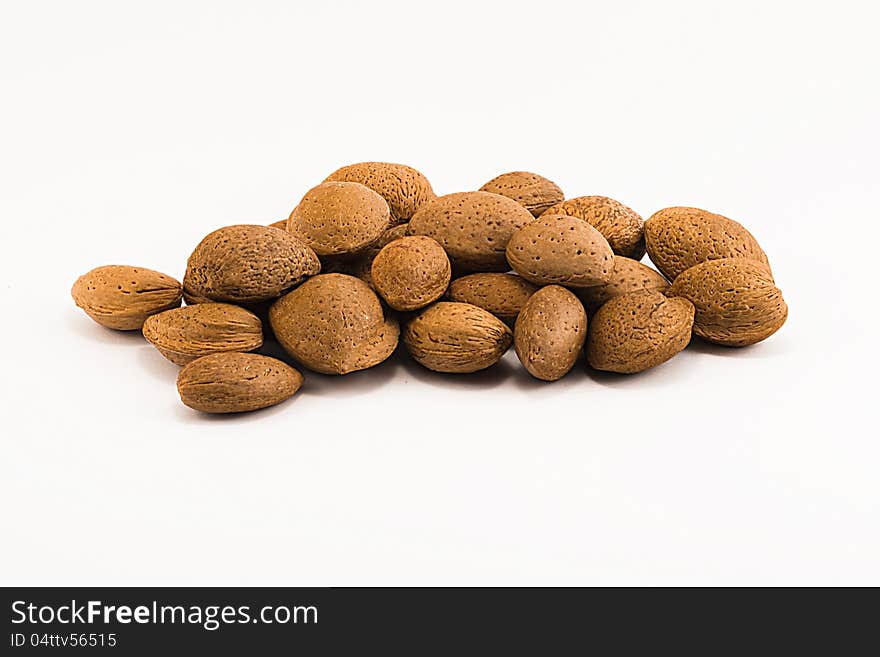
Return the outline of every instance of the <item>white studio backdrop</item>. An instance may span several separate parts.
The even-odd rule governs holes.
[[[4,348],[0,584],[330,585],[359,584],[880,584],[880,451],[876,436],[877,295],[874,289],[880,171],[877,9],[871,2],[469,2],[465,3],[101,2],[4,3],[0,9],[0,169],[4,254],[1,258]],[[180,405],[174,385],[177,370],[138,336],[102,330],[73,306],[68,289],[77,276],[100,264],[134,264],[181,277],[191,249],[208,231],[232,223],[268,223],[285,217],[304,193],[340,165],[365,160],[401,161],[423,170],[439,194],[474,189],[503,171],[526,169],[546,175],[570,196],[601,194],[619,199],[645,216],[670,204],[704,207],[741,221],[760,239],[791,310],[788,323],[773,338],[751,348],[733,351],[696,344],[662,367],[630,378],[586,373],[582,364],[556,385],[530,380],[511,353],[494,370],[468,377],[434,375],[403,357],[341,379],[309,374],[299,396],[273,409],[236,417],[204,417]]]

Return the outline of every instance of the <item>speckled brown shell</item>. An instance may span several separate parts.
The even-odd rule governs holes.
[[[739,223],[729,218],[700,209],[687,207],[672,207],[655,212],[645,223],[645,235],[647,248],[650,259],[668,279],[674,281],[677,276],[687,269],[708,260],[731,258],[744,258],[758,261],[769,265],[767,256],[753,236]]]
[[[436,197],[427,178],[417,170],[406,165],[380,162],[363,162],[342,167],[327,177],[326,181],[356,182],[366,186],[382,196],[389,205],[392,224],[407,223],[414,213],[423,205]]]
[[[509,265],[523,278],[539,285],[560,284],[573,287],[585,287],[603,284],[610,279],[613,269],[613,252],[604,237],[594,227],[579,219],[564,215],[546,214],[518,230],[509,241],[506,252]]]
[[[615,255],[613,259],[613,268],[611,277],[607,283],[591,287],[575,289],[575,293],[590,311],[598,309],[604,302],[613,297],[637,291],[652,290],[664,291],[669,288],[669,283],[660,273],[650,267],[635,260]]]
[[[573,293],[561,286],[551,285],[542,288],[533,294],[523,308],[516,321],[514,331],[514,345],[517,356],[527,371],[536,378],[547,381],[556,381],[572,369],[584,344],[587,333],[587,316],[581,303]]]
[[[514,232],[534,219],[525,208],[513,200],[500,195],[486,192],[462,192],[439,197],[423,206],[411,219],[408,230],[409,235],[425,235],[438,241],[446,251],[457,273],[466,273],[476,271],[506,271],[508,267],[505,256],[505,248]]]
[[[81,308],[97,323],[108,328],[119,330],[140,330],[148,316],[180,306],[182,293],[182,285],[170,276],[145,268],[117,265],[110,265],[96,268],[79,277],[72,287],[71,294],[77,306]]]
[[[363,185],[353,182],[325,182],[309,190],[291,214],[287,226],[289,232],[300,238],[320,256],[353,255],[362,252],[375,243],[389,226],[390,217],[388,204],[380,195]]]
[[[382,248],[396,239],[406,236],[407,224],[400,224],[385,231],[377,242],[364,252],[344,262],[339,263],[334,271],[358,277],[375,290],[372,279],[372,262]]]
[[[449,373],[470,373],[490,367],[499,361],[512,344],[512,332],[505,324],[488,312],[471,304],[451,302],[438,302],[428,308],[407,323],[403,333],[403,340],[412,357],[423,366],[434,371]]]
[[[177,385],[181,400],[186,406],[205,413],[230,413],[251,411],[275,405],[293,396],[302,385],[303,377],[298,371],[279,360],[258,354],[228,352],[201,357],[184,366],[178,374]]]
[[[686,298],[668,298],[660,291],[641,291],[614,297],[601,306],[591,319],[586,349],[588,363],[595,369],[621,373],[636,373],[663,363],[681,351],[689,344],[694,317],[694,306]]]
[[[275,228],[286,231],[287,229],[287,225],[289,217],[269,224],[269,226]]]
[[[583,196],[564,201],[547,209],[544,214],[564,214],[582,219],[597,229],[608,241],[615,254],[639,260],[645,255],[644,223],[640,215],[627,206],[613,199],[602,196]]]
[[[553,182],[537,174],[523,171],[517,171],[499,175],[482,186],[479,191],[492,192],[509,198],[524,206],[535,217],[539,216],[550,207],[563,201],[564,195],[561,189]]]
[[[451,278],[451,268],[449,260],[443,248],[433,239],[423,236],[406,236],[393,241],[382,248],[373,260],[371,268],[371,280],[374,288],[392,309],[403,311],[412,311],[426,306],[439,298],[445,293]]]
[[[233,302],[255,302],[276,298],[308,277],[320,272],[320,264],[314,252],[300,240],[289,234],[271,227],[258,225],[235,225],[218,229],[204,238],[190,256],[184,281],[187,294],[195,301],[202,299]]]
[[[279,343],[295,359],[309,369],[328,374],[343,374],[371,367],[385,360],[396,348],[399,332],[396,320],[385,316],[379,299],[370,287],[360,279],[348,275],[335,273],[317,275],[273,304],[269,314],[271,326]]]
[[[202,356],[224,352],[248,352],[258,349],[263,343],[262,325],[260,319],[248,310],[235,305],[223,303],[202,303],[165,311],[148,318],[143,327],[143,335],[162,355],[175,364],[184,365]]]
[[[522,308],[538,287],[515,274],[486,272],[468,275],[452,281],[447,295],[451,301],[468,303],[480,307],[506,322],[514,321]]]
[[[691,301],[696,308],[694,327],[695,334],[711,342],[728,346],[746,346],[762,341],[777,331],[785,322],[788,311],[787,306],[769,271],[762,263],[744,259],[721,259],[704,262],[688,269],[678,276],[669,290],[670,295],[685,297]]]

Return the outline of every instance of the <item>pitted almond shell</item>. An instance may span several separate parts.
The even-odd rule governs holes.
[[[195,301],[206,299],[239,303],[263,301],[276,298],[298,284],[307,277],[320,272],[320,262],[311,248],[294,236],[271,227],[258,225],[233,225],[216,230],[204,238],[190,256],[184,281],[188,296]]]
[[[639,260],[645,255],[644,223],[640,215],[624,204],[606,196],[583,196],[564,201],[547,209],[544,214],[563,214],[581,219],[593,226],[605,237],[615,254]]]
[[[583,346],[587,335],[587,316],[581,303],[573,293],[561,286],[551,285],[540,289],[530,297],[517,318],[514,330],[514,345],[517,356],[527,371],[536,378],[547,381],[555,381],[569,372],[574,365]]]
[[[735,258],[751,259],[766,264],[769,270],[769,262],[766,255],[756,240],[747,229],[737,222],[724,216],[700,209],[688,207],[670,207],[656,212],[646,221],[645,228],[646,243],[649,256],[658,269],[671,281],[687,269],[708,260]]]
[[[177,387],[182,402],[189,407],[205,413],[230,413],[252,411],[278,404],[294,395],[302,385],[303,377],[298,371],[279,360],[258,354],[228,352],[204,356],[193,361],[183,367],[178,374]]]
[[[467,275],[452,281],[447,295],[451,301],[468,303],[480,307],[506,322],[514,321],[522,308],[538,287],[515,274],[486,272]]]
[[[584,288],[575,289],[575,293],[590,311],[594,311],[610,298],[633,292],[649,290],[666,291],[669,287],[669,282],[658,272],[650,267],[635,260],[615,255],[613,259],[613,267],[611,278],[605,284]]]
[[[184,365],[202,356],[224,352],[251,352],[262,346],[263,338],[261,321],[254,313],[235,305],[223,303],[203,303],[165,311],[148,318],[143,327],[143,335],[162,355],[175,364]]]
[[[707,261],[688,269],[678,276],[667,294],[688,298],[696,308],[694,327],[695,334],[713,343],[729,346],[742,347],[762,341],[777,331],[787,319],[788,308],[767,267],[763,263],[745,259],[721,259]]]
[[[435,239],[446,251],[456,272],[461,274],[477,271],[505,271],[509,269],[505,256],[505,248],[514,232],[535,219],[525,208],[513,200],[500,195],[486,192],[462,192],[439,197],[421,207],[411,219],[408,229],[409,235],[424,235]]]
[[[694,306],[689,300],[679,297],[668,298],[660,291],[640,291],[614,297],[601,306],[591,319],[586,347],[587,361],[595,369],[620,373],[633,373],[640,372],[665,362],[684,349],[690,342],[694,316]]]
[[[481,186],[480,191],[495,193],[510,198],[525,207],[534,217],[538,217],[546,210],[555,204],[563,201],[564,195],[559,186],[546,178],[534,173],[522,171],[503,173]]]
[[[449,260],[443,248],[433,239],[425,236],[406,236],[393,241],[382,248],[376,256],[371,265],[371,280],[374,288],[390,307],[399,311],[411,311],[424,307],[440,298],[447,290],[451,277],[451,268]]]
[[[375,290],[372,279],[372,263],[376,256],[382,248],[391,242],[402,237],[406,236],[407,224],[400,224],[385,231],[378,241],[364,252],[352,258],[337,262],[330,263],[332,268],[327,272],[345,273],[361,279]]]
[[[72,286],[71,293],[76,305],[81,308],[97,323],[108,328],[119,330],[140,330],[148,316],[180,306],[182,294],[182,285],[172,277],[150,269],[121,265],[109,265],[96,268],[79,277]]]
[[[545,213],[538,219],[519,229],[513,236],[507,246],[507,260],[515,272],[527,280],[539,285],[559,284],[574,287],[585,287],[604,284],[610,279],[613,269],[613,253],[607,241],[596,229],[584,221],[570,216]]]
[[[412,357],[420,364],[433,371],[449,373],[470,373],[487,368],[498,362],[511,345],[513,336],[511,330],[493,315],[478,307],[464,303],[440,301],[432,305],[407,323],[403,332],[403,340]]]
[[[309,190],[290,215],[287,228],[290,233],[300,238],[320,256],[351,256],[363,252],[375,243],[389,226],[390,218],[389,207],[384,198],[364,185],[353,182],[325,182]]]
[[[328,374],[343,374],[371,367],[385,360],[396,348],[399,330],[396,320],[385,316],[379,299],[370,287],[361,280],[349,275],[334,273],[315,276],[299,287],[276,302],[269,311],[270,324],[280,344],[295,359],[309,369]]]
[[[417,170],[406,165],[381,162],[363,162],[342,167],[328,176],[325,181],[355,182],[364,185],[377,193],[385,199],[389,206],[392,224],[406,223],[421,206],[436,197],[427,178]]]

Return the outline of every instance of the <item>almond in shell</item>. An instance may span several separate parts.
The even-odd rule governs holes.
[[[533,294],[522,309],[516,321],[514,331],[514,345],[517,356],[527,371],[536,378],[547,381],[557,381],[572,369],[583,346],[587,335],[587,316],[581,303],[573,293],[561,286],[551,285],[542,288]]]

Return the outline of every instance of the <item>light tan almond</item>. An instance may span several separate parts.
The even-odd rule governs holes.
[[[517,356],[527,371],[536,378],[547,381],[557,381],[572,369],[583,346],[587,335],[587,316],[581,303],[573,293],[561,286],[551,285],[542,288],[532,295],[522,309],[516,321],[514,331],[514,345]]]

